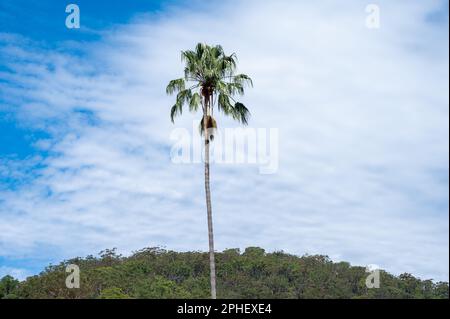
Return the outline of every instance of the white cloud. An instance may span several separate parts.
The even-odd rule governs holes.
[[[194,250],[207,248],[202,165],[172,165],[169,158],[171,125],[168,112],[174,98],[164,96],[168,80],[181,76],[180,50],[191,48],[199,41],[222,44],[226,50],[238,52],[240,70],[252,76],[256,85],[243,100],[252,110],[251,125],[255,127],[276,127],[280,129],[280,169],[276,175],[259,175],[256,167],[215,165],[212,172],[213,209],[217,249],[255,245],[270,249],[282,249],[296,254],[313,253],[329,254],[333,258],[363,265],[375,263],[393,273],[408,272],[424,277],[448,280],[448,128],[448,27],[427,22],[426,16],[439,8],[440,2],[381,2],[381,30],[365,28],[365,3],[356,1],[351,4],[247,1],[194,12],[179,10],[155,20],[143,15],[127,25],[105,32],[102,42],[86,45],[84,58],[40,48],[26,40],[3,35],[1,51],[13,73],[1,72],[1,77],[11,82],[0,83],[8,107],[24,125],[44,128],[52,133],[52,138],[40,144],[51,152],[38,176],[18,190],[0,192],[0,256],[34,255],[42,247],[53,247],[62,258],[88,254],[109,247],[118,247],[122,252],[153,245],[164,245],[171,249]],[[186,113],[175,124],[190,129],[192,120],[199,117]],[[220,118],[221,127],[234,125],[229,120]],[[10,169],[12,164],[0,162],[0,171]],[[95,114],[95,123],[86,113]]]
[[[9,275],[21,281],[26,279],[27,277],[32,275],[27,269],[17,268],[8,267],[0,266],[0,278],[2,278],[7,275]]]

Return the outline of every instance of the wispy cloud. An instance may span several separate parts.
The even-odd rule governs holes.
[[[13,276],[15,278],[19,280],[23,280],[27,278],[28,276],[33,275],[27,269],[17,268],[8,267],[0,266],[0,278],[7,275]]]
[[[0,174],[13,174],[15,180],[32,176],[18,188],[0,190],[0,255],[13,259],[42,252],[63,257],[88,254],[107,247],[117,247],[124,252],[152,245],[164,245],[172,249],[207,249],[202,165],[175,165],[170,162],[171,128],[168,111],[173,99],[165,96],[165,83],[181,74],[180,50],[191,48],[199,41],[222,44],[226,50],[238,52],[240,68],[255,79],[255,87],[244,99],[252,111],[251,125],[255,127],[276,127],[280,129],[280,167],[276,175],[260,175],[255,167],[214,165],[212,173],[213,209],[218,249],[254,245],[297,253],[319,253],[358,264],[377,264],[395,273],[406,271],[423,277],[448,280],[448,164],[449,160],[448,41],[448,19],[437,22],[429,17],[441,10],[442,2],[380,2],[382,27],[374,31],[365,27],[365,3],[357,1],[350,4],[246,1],[197,11],[174,9],[160,17],[141,15],[128,24],[103,32],[102,41],[85,45],[73,55],[73,42],[57,50],[50,50],[29,40],[6,34],[1,35],[0,108],[12,113],[22,125],[46,131],[50,136],[35,146],[46,151],[46,157],[35,159],[41,167],[30,170],[14,161],[0,161]],[[191,128],[195,115],[185,114],[175,125]],[[221,127],[234,126],[229,120],[220,118]]]

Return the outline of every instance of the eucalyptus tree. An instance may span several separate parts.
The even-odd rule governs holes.
[[[245,105],[235,100],[236,95],[243,95],[247,86],[253,86],[251,78],[244,74],[236,74],[236,54],[226,55],[221,45],[214,46],[198,43],[194,50],[182,51],[181,56],[182,60],[185,64],[184,77],[170,81],[165,92],[170,95],[176,93],[176,101],[171,109],[170,116],[173,123],[175,117],[182,114],[183,106],[187,106],[192,113],[201,110],[202,116],[199,127],[204,143],[204,164],[205,186],[209,247],[211,294],[212,299],[216,299],[216,277],[214,251],[214,243],[211,200],[210,181],[210,144],[214,138],[214,133],[217,128],[217,122],[214,116],[215,107],[219,111],[244,125],[248,124],[250,114]]]

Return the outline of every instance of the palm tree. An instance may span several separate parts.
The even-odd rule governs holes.
[[[170,117],[173,123],[175,117],[182,114],[182,107],[186,104],[191,112],[196,112],[201,105],[203,116],[199,126],[201,134],[204,138],[205,154],[204,160],[205,166],[205,188],[208,228],[210,267],[211,295],[212,299],[216,299],[216,280],[211,199],[210,184],[209,146],[214,137],[214,132],[217,126],[214,116],[214,105],[217,105],[218,110],[247,126],[250,113],[244,105],[234,99],[234,95],[244,95],[245,85],[253,86],[251,78],[244,74],[236,74],[236,54],[226,55],[221,46],[211,46],[199,43],[194,50],[182,51],[181,56],[185,66],[183,78],[170,81],[165,92],[170,95],[177,93],[175,105],[171,109]]]

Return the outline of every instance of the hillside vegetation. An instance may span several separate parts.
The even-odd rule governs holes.
[[[0,282],[0,298],[210,298],[208,254],[201,252],[180,252],[168,251],[158,248],[145,248],[126,258],[116,254],[115,249],[102,251],[98,257],[75,258],[47,268],[40,274],[20,282],[9,276],[3,277]],[[397,277],[381,270],[380,289],[368,289],[365,284],[367,274],[364,267],[351,266],[348,262],[333,263],[327,256],[316,255],[299,257],[282,252],[266,253],[262,248],[250,247],[242,253],[237,249],[229,249],[217,254],[218,298],[449,298],[449,285],[445,282],[436,283],[430,280],[420,280],[409,274],[403,274]],[[65,284],[67,275],[65,266],[69,264],[77,264],[80,269],[80,288],[68,289]]]

